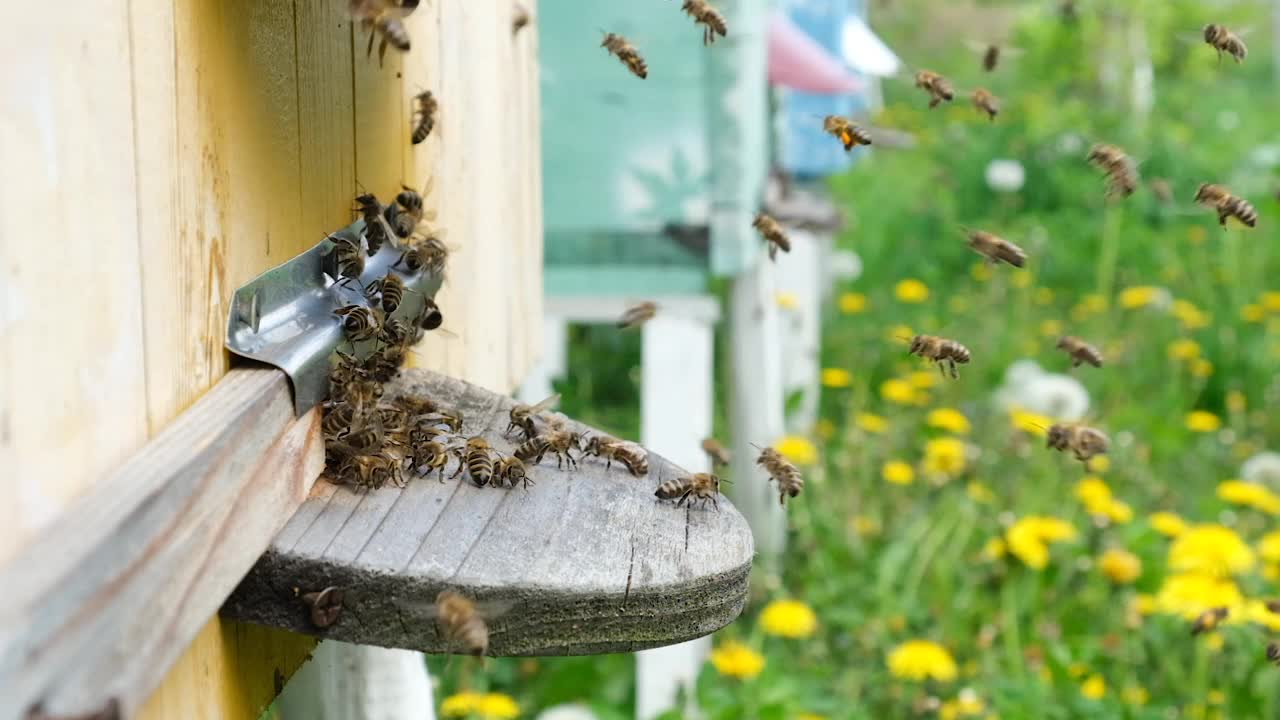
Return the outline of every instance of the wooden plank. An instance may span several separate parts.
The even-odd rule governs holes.
[[[318,528],[326,510],[300,513],[282,531],[289,543],[275,542],[228,600],[222,612],[227,616],[351,642],[443,653],[448,648],[423,605],[446,586],[480,598],[515,600],[516,608],[490,622],[492,655],[546,655],[614,652],[659,646],[706,635],[733,620],[742,609],[753,550],[749,527],[725,497],[718,508],[677,508],[652,496],[656,486],[685,472],[652,452],[649,475],[636,479],[618,466],[606,472],[603,462],[585,458],[577,470],[558,471],[549,460],[530,471],[536,484],[528,489],[479,488],[466,479],[415,478],[404,489],[388,487],[359,496],[344,485],[325,498],[314,496],[303,505],[324,504],[346,519]],[[389,391],[421,394],[461,411],[466,419],[462,436],[481,434],[495,447],[508,454],[512,444],[502,436],[512,401],[474,385],[420,369],[405,372]],[[313,627],[299,594],[334,585],[345,588],[343,607],[336,624],[322,630]],[[309,526],[299,534],[295,522]]]
[[[235,370],[112,476],[100,482],[0,573],[11,600],[0,611],[0,695],[13,702],[14,715],[37,701],[52,715],[94,711],[110,698],[116,698],[127,715],[135,711],[288,516],[306,496],[324,461],[318,408],[295,422],[287,379],[275,369]]]

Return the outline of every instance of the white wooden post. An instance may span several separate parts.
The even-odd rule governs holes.
[[[713,403],[713,328],[711,319],[698,317],[670,308],[643,325],[642,352],[642,441],[645,446],[692,472],[707,471],[710,465],[699,443],[711,434]],[[693,703],[696,679],[710,646],[709,638],[704,637],[676,645],[637,652],[637,720],[649,720],[675,707],[678,690],[683,685],[686,689],[686,714],[694,712]]]
[[[563,316],[547,313],[543,319],[543,354],[531,368],[516,394],[516,398],[521,402],[532,404],[540,402],[554,393],[552,381],[563,376],[566,370],[567,354],[567,334],[568,324]]]
[[[788,294],[797,301],[793,309],[779,309],[779,324],[781,335],[779,346],[783,363],[783,396],[798,390],[802,393],[802,401],[792,414],[784,419],[787,430],[794,433],[807,433],[817,418],[820,387],[819,381],[821,304],[823,277],[821,262],[822,245],[818,237],[807,231],[795,228],[786,228],[792,243],[791,252],[778,255],[776,277],[778,294]]]
[[[422,653],[325,640],[320,643],[312,657],[288,683],[275,703],[282,720],[436,720],[432,686]]]

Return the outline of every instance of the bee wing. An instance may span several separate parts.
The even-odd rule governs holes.
[[[392,597],[392,603],[402,610],[422,619],[434,621],[440,614],[439,607],[435,600],[427,599]],[[481,601],[472,601],[473,606],[480,615],[487,620],[494,619],[510,611],[517,604],[512,600],[494,599]]]
[[[554,406],[559,401],[561,397],[559,393],[556,393],[530,407],[530,413],[535,414],[539,413]]]

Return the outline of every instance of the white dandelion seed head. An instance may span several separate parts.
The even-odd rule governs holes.
[[[1273,486],[1280,486],[1280,453],[1269,451],[1262,451],[1245,460],[1240,469],[1240,477],[1247,482],[1262,483]]]
[[[1025,171],[1022,164],[1018,160],[1000,159],[990,161],[985,170],[985,179],[989,187],[998,192],[1017,192],[1022,188],[1025,182]]]
[[[1058,138],[1057,148],[1060,153],[1066,155],[1074,155],[1083,151],[1084,147],[1084,141],[1082,137],[1075,133],[1065,133]]]
[[[1004,385],[995,392],[995,403],[1007,412],[1015,408],[1065,421],[1080,420],[1088,412],[1090,401],[1088,392],[1080,381],[1068,375],[1044,372],[1033,360],[1018,360],[1006,370]]]

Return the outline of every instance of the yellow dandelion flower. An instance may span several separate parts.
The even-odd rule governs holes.
[[[799,465],[814,465],[818,459],[818,453],[816,447],[807,439],[800,436],[788,435],[779,439],[773,446],[777,451],[793,462]]]
[[[1024,270],[1016,270],[1011,274],[1010,283],[1014,288],[1023,289],[1030,287],[1034,279],[1031,272]]]
[[[1142,567],[1140,559],[1135,555],[1127,551],[1113,548],[1105,551],[1099,559],[1098,565],[1103,574],[1112,582],[1116,584],[1128,584],[1133,582],[1141,575]]]
[[[1280,514],[1280,497],[1261,484],[1247,482],[1240,480],[1227,480],[1218,485],[1216,492],[1218,498],[1229,503],[1250,507],[1273,515]]]
[[[742,679],[753,679],[763,671],[766,661],[764,656],[749,647],[737,641],[729,641],[722,644],[711,652],[710,660],[716,671],[725,676]]]
[[[481,697],[478,704],[477,711],[483,718],[491,718],[499,720],[507,720],[519,717],[519,706],[512,697],[498,693],[488,693]]]
[[[864,515],[857,515],[851,519],[850,525],[854,532],[861,537],[873,537],[879,534],[882,529],[878,520],[872,517]]]
[[[794,293],[786,292],[778,292],[775,297],[775,302],[780,309],[787,311],[796,310],[799,306],[799,302],[797,297]]]
[[[1108,502],[1112,499],[1112,493],[1106,482],[1099,477],[1093,476],[1087,476],[1078,482],[1075,489],[1076,498],[1087,507],[1101,506]]]
[[[1265,561],[1269,563],[1280,563],[1280,530],[1274,530],[1262,536],[1258,543],[1257,550],[1259,556]]]
[[[1147,704],[1150,699],[1150,694],[1146,689],[1140,686],[1131,686],[1124,689],[1122,696],[1123,701],[1127,704],[1135,706],[1142,706]]]
[[[959,411],[951,408],[939,408],[931,411],[926,417],[926,423],[930,426],[958,434],[966,434],[970,432],[971,426],[965,415]]]
[[[855,415],[855,425],[860,429],[866,432],[877,434],[884,433],[888,428],[888,421],[882,416],[866,412]]]
[[[1107,690],[1105,680],[1098,674],[1092,675],[1081,684],[1080,691],[1083,696],[1089,699],[1097,700],[1105,696]]]
[[[1225,703],[1225,695],[1221,690],[1211,689],[1206,694],[1206,699],[1209,704],[1218,705]]]
[[[1157,604],[1155,596],[1147,593],[1138,593],[1132,599],[1132,608],[1139,614],[1143,616],[1149,616],[1157,611]]]
[[[1163,511],[1159,511],[1151,514],[1148,518],[1149,523],[1151,527],[1161,534],[1170,537],[1175,537],[1183,533],[1188,528],[1187,524],[1181,517],[1174,513]]]
[[[887,380],[880,385],[880,395],[886,400],[893,403],[903,405],[910,405],[916,400],[916,390],[910,383],[905,380],[895,378]]]
[[[793,639],[804,638],[813,634],[817,626],[817,618],[812,609],[804,603],[796,600],[775,600],[767,605],[762,612],[760,618],[761,627],[766,634]]]
[[[926,640],[910,640],[899,645],[890,652],[887,661],[888,668],[891,674],[900,679],[919,681],[931,679],[943,682],[949,682],[955,679],[958,673],[957,666],[952,656],[942,645]]]
[[[1190,367],[1191,374],[1198,378],[1206,378],[1212,375],[1214,367],[1211,361],[1200,358],[1191,362]]]
[[[994,502],[996,498],[991,489],[984,484],[978,481],[970,481],[966,487],[966,493],[970,499],[981,504],[990,504]]]
[[[1189,620],[1193,619],[1208,609],[1225,606],[1230,610],[1242,607],[1243,597],[1236,583],[1229,578],[1214,576],[1198,572],[1176,573],[1166,576],[1155,595],[1155,606],[1158,613],[1177,615]]]
[[[929,296],[929,288],[922,282],[916,279],[908,278],[897,283],[894,290],[896,299],[901,302],[911,304],[917,304],[925,302]]]
[[[982,556],[987,559],[992,560],[998,560],[1004,557],[1008,547],[1002,538],[996,537],[988,540],[984,545],[982,551]]]
[[[1267,563],[1263,566],[1262,573],[1262,577],[1269,582],[1273,583],[1280,582],[1280,564],[1271,563]]]
[[[1240,313],[1241,319],[1247,323],[1256,324],[1262,322],[1265,316],[1264,310],[1261,305],[1251,303],[1243,306]]]
[[[1260,303],[1263,309],[1268,312],[1280,312],[1280,292],[1274,291],[1266,291],[1261,294],[1260,299]]]
[[[1017,430],[1030,434],[1043,437],[1054,423],[1052,418],[1016,408],[1011,408],[1009,414],[1012,427]]]
[[[906,325],[895,325],[888,328],[886,332],[886,339],[892,342],[905,343],[909,343],[915,334],[912,328]]]
[[[978,282],[985,282],[991,279],[992,275],[992,271],[989,263],[980,261],[973,264],[970,271],[971,277]]]
[[[1052,290],[1044,287],[1041,287],[1036,289],[1033,295],[1033,302],[1038,305],[1048,305],[1052,303],[1054,299],[1054,294]]]
[[[868,306],[868,302],[866,296],[861,293],[853,292],[846,292],[839,297],[838,304],[840,312],[847,314],[858,314],[864,312]]]
[[[1179,299],[1172,302],[1171,312],[1179,321],[1186,330],[1200,329],[1208,326],[1211,321],[1210,317],[1191,302]]]
[[[1090,472],[1101,474],[1107,472],[1111,467],[1111,462],[1107,455],[1100,455],[1089,459],[1086,463],[1086,469]]]
[[[1063,325],[1059,320],[1052,319],[1042,321],[1039,327],[1040,334],[1045,337],[1055,338],[1061,336],[1063,332]]]
[[[925,472],[932,475],[939,475],[958,476],[966,467],[966,446],[960,439],[946,437],[932,439],[926,442],[923,466]]]
[[[1271,631],[1280,631],[1280,614],[1275,613],[1267,608],[1267,603],[1261,600],[1252,599],[1247,600],[1241,614],[1242,620],[1255,623],[1264,627]]]
[[[1195,432],[1205,433],[1214,432],[1221,428],[1221,421],[1219,417],[1211,412],[1200,410],[1194,410],[1186,415],[1185,420],[1185,424],[1188,430]]]
[[[1235,532],[1224,526],[1216,524],[1200,524],[1189,528],[1175,539],[1169,550],[1168,564],[1171,569],[1180,572],[1196,572],[1214,575],[1226,575],[1249,571],[1256,561],[1253,551]]]
[[[939,375],[931,371],[915,371],[906,376],[906,381],[914,388],[918,390],[924,390],[934,387],[939,381]]]
[[[1158,288],[1151,286],[1136,286],[1134,287],[1126,288],[1119,293],[1117,300],[1119,305],[1125,309],[1135,309],[1145,307],[1155,301],[1158,296],[1159,292]]]
[[[1231,390],[1226,393],[1225,402],[1226,406],[1230,412],[1238,414],[1244,412],[1247,408],[1247,403],[1246,396],[1240,390]]]
[[[893,460],[885,463],[882,468],[882,477],[889,483],[901,485],[910,485],[914,480],[914,470],[910,464],[902,461]]]
[[[1186,361],[1193,360],[1200,357],[1201,349],[1200,345],[1194,340],[1189,338],[1181,338],[1170,343],[1167,349],[1167,353],[1170,358]]]
[[[848,370],[841,368],[826,368],[821,371],[821,382],[823,386],[830,388],[848,388],[852,383],[852,375]]]
[[[1059,519],[1045,516],[1027,516],[1016,521],[1006,532],[1005,537],[1009,551],[1027,566],[1036,570],[1041,570],[1047,565],[1049,557],[1049,544],[1075,539],[1076,532],[1073,526]]]
[[[1130,505],[1122,501],[1117,500],[1113,500],[1105,506],[1100,514],[1104,515],[1113,523],[1119,525],[1126,524],[1132,521],[1133,515],[1133,511]]]
[[[463,692],[446,697],[441,703],[441,714],[445,717],[465,717],[474,713],[478,713],[483,696],[479,693]]]

